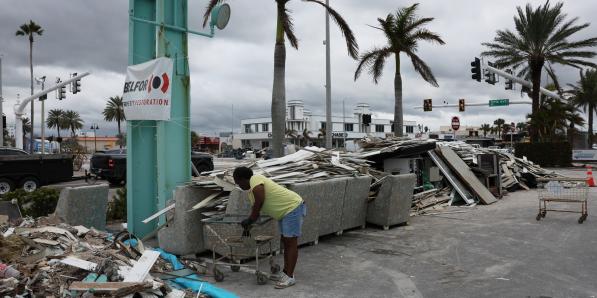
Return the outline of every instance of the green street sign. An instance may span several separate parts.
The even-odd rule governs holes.
[[[489,100],[489,107],[504,106],[508,106],[509,104],[509,99],[496,99],[494,100]]]

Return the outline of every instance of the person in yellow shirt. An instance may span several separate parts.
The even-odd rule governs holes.
[[[242,190],[249,191],[248,195],[252,208],[251,212],[248,218],[243,220],[241,224],[245,229],[255,222],[261,213],[269,216],[278,221],[281,238],[284,250],[284,268],[278,279],[275,287],[279,289],[285,288],[295,284],[294,271],[298,257],[298,238],[301,234],[303,219],[306,214],[306,207],[302,198],[296,193],[261,175],[254,175],[251,169],[244,167],[237,167],[232,174],[235,182]]]

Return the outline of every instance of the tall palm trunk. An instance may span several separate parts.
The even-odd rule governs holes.
[[[591,149],[593,145],[593,116],[594,110],[595,108],[593,104],[589,104],[588,109],[588,148]]]
[[[272,103],[271,107],[272,123],[272,141],[273,157],[279,157],[283,156],[283,143],[285,131],[286,104],[285,101],[285,63],[286,53],[284,39],[284,31],[280,13],[278,13],[277,24],[275,49],[274,52],[274,73],[272,93]],[[281,1],[277,2],[278,8],[278,12],[284,11],[284,5]]]
[[[530,65],[531,76],[532,84],[531,96],[532,100],[532,116],[535,116],[539,110],[540,91],[541,83],[541,70],[543,67],[544,61],[535,61],[531,60]],[[531,142],[534,143],[538,142],[539,139],[538,136],[537,128],[530,128],[530,134]]]
[[[34,93],[33,80],[33,76],[32,55],[32,49],[33,41],[32,32],[29,37],[30,47],[29,57],[30,67],[30,92],[32,96]],[[31,118],[30,146],[30,153],[33,153],[33,146],[34,124],[34,100],[32,100],[30,110],[31,110],[31,114],[30,118]]]
[[[394,82],[395,101],[394,122],[394,136],[403,136],[403,111],[402,88],[402,82],[400,70],[400,58],[399,53],[395,53],[396,67]]]
[[[122,135],[121,128],[121,124],[120,119],[117,120],[118,130],[118,135],[121,139]],[[122,148],[122,142],[119,142],[119,148]]]

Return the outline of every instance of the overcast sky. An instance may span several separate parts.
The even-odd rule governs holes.
[[[105,122],[100,114],[110,96],[121,95],[127,63],[128,39],[128,0],[55,0],[51,1],[27,0],[0,0],[0,53],[3,57],[3,80],[4,110],[10,124],[14,122],[13,108],[18,94],[24,99],[29,93],[28,40],[14,35],[19,26],[31,19],[40,24],[45,31],[34,43],[34,76],[47,76],[49,84],[57,77],[65,78],[72,72],[92,71],[92,75],[82,80],[82,93],[75,95],[68,93],[66,100],[57,101],[51,93],[45,110],[54,108],[73,109],[81,114],[87,128],[93,123],[97,123],[102,134],[114,133],[117,124]],[[435,129],[448,124],[453,115],[461,116],[461,125],[475,125],[492,122],[498,117],[510,122],[521,122],[530,110],[530,104],[499,108],[470,107],[464,114],[455,109],[439,109],[426,113],[412,108],[421,105],[424,98],[432,98],[435,105],[446,102],[453,104],[463,97],[469,102],[484,102],[493,98],[508,98],[512,100],[528,100],[526,96],[521,97],[519,85],[514,91],[504,90],[503,81],[493,86],[470,79],[470,61],[483,50],[481,43],[492,40],[497,29],[512,28],[516,6],[525,5],[528,1],[501,0],[497,1],[453,0],[449,1],[420,1],[419,16],[436,18],[427,28],[438,33],[447,42],[444,46],[420,43],[419,54],[435,72],[440,88],[434,88],[416,74],[407,59],[402,64],[405,120],[414,120]],[[192,129],[207,134],[230,130],[233,121],[237,132],[242,118],[269,116],[271,96],[275,31],[275,4],[273,0],[230,0],[233,14],[228,27],[212,39],[189,36],[189,60],[191,73]],[[292,12],[299,43],[298,51],[287,46],[286,77],[286,100],[302,99],[315,114],[323,114],[325,99],[325,21],[324,11],[320,6],[296,0],[291,0],[288,5]],[[347,55],[345,44],[338,28],[331,24],[332,90],[333,111],[341,114],[343,99],[349,112],[357,102],[368,102],[377,115],[392,118],[394,63],[387,64],[381,81],[376,85],[366,73],[355,83],[352,78],[357,63]],[[376,19],[415,2],[395,0],[330,0],[332,6],[343,15],[355,33],[361,51],[384,45],[385,39],[381,32],[368,26],[377,24]],[[579,17],[579,23],[594,21],[597,2],[590,0],[565,1],[564,10],[571,17]],[[189,0],[189,27],[199,29],[206,0]],[[578,69],[556,68],[564,84],[578,81]],[[581,38],[597,36],[597,24],[593,24],[574,37]],[[39,103],[36,107],[36,130],[39,130]],[[544,2],[531,0],[535,6]],[[231,113],[234,104],[234,121]]]

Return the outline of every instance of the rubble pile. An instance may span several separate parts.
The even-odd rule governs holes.
[[[201,266],[193,261],[178,261],[174,256],[162,251],[144,247],[143,243],[132,236],[125,231],[115,235],[81,226],[71,226],[43,218],[35,219],[28,218],[17,224],[0,226],[0,297],[94,297],[99,296],[122,297],[140,292],[143,297],[196,297],[197,289],[180,282],[180,279],[205,285],[203,293],[207,293],[211,290],[218,289],[204,282],[190,269],[182,269],[181,267],[196,269]],[[179,273],[185,270],[185,275]]]
[[[544,169],[530,161],[523,158],[516,157],[511,153],[506,152],[503,150],[498,150],[483,148],[476,148],[463,142],[443,142],[437,144],[440,146],[448,146],[453,149],[464,162],[471,167],[477,167],[477,161],[476,156],[480,154],[488,154],[493,153],[499,155],[502,177],[501,175],[502,188],[513,191],[519,188],[528,189],[536,186],[536,179],[541,178],[553,178],[562,176],[554,172]]]
[[[285,185],[344,177],[371,176],[374,184],[388,174],[370,168],[371,161],[348,154],[317,147],[306,147],[294,153],[280,158],[251,162],[243,164],[253,170],[254,174],[261,174],[280,184]],[[200,206],[195,206],[194,209],[202,208],[202,215],[209,218],[221,216],[225,211],[230,192],[236,189],[232,175],[234,168],[222,170],[207,172],[193,181],[192,184],[199,187],[221,190],[222,192],[217,194],[202,201]]]

